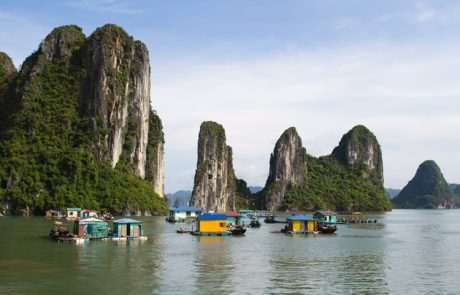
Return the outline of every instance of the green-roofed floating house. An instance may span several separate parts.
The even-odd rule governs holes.
[[[86,217],[88,218],[75,219],[74,224],[74,234],[80,238],[97,239],[101,239],[108,238],[109,234],[108,233],[108,222],[100,218],[94,217]]]
[[[68,220],[72,220],[76,219],[80,217],[80,214],[81,208],[67,208],[66,213],[66,217]]]
[[[195,221],[198,216],[203,211],[199,208],[193,207],[171,207],[169,210],[169,214],[167,218],[165,219],[169,222],[184,222],[188,221],[192,222]]]
[[[147,240],[147,238],[144,234],[143,225],[142,226],[143,221],[133,219],[129,218],[121,218],[123,219],[114,220],[113,223],[112,240],[118,241],[121,240]]]
[[[318,211],[313,214],[313,217],[317,219],[323,223],[324,224],[337,224],[337,212],[326,210],[328,211]]]

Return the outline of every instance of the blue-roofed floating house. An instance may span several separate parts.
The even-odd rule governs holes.
[[[173,207],[169,209],[169,215],[166,219],[167,221],[172,222],[180,222],[191,221],[195,221],[197,217],[203,211],[199,208],[193,207]]]
[[[113,223],[112,240],[134,240],[136,239],[141,240],[147,240],[147,236],[144,236],[144,231],[142,227],[143,221],[133,219],[129,218],[121,218],[123,219],[114,220]]]
[[[290,234],[314,234],[318,233],[318,220],[310,216],[297,214],[297,215],[294,214],[286,218],[288,222],[286,232]]]

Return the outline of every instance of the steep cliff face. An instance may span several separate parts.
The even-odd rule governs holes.
[[[165,144],[164,138],[162,122],[158,115],[157,115],[155,111],[151,111],[149,121],[149,132],[147,150],[146,172],[145,179],[149,181],[152,185],[154,189],[159,195],[160,197],[164,197],[164,142]]]
[[[427,160],[419,166],[414,177],[402,190],[397,197],[393,199],[393,203],[399,208],[418,209],[451,209],[456,208],[455,200],[455,196],[452,190],[448,185],[438,165],[433,160]]]
[[[82,102],[88,113],[93,118],[92,122],[95,129],[101,127],[109,132],[101,140],[95,144],[96,151],[101,158],[110,161],[114,168],[121,158],[132,167],[135,173],[142,178],[145,176],[146,152],[148,137],[150,106],[150,69],[148,51],[145,45],[129,36],[123,29],[114,25],[105,25],[94,32],[88,39],[88,43],[85,52],[84,64],[88,73],[86,90],[82,96]]]
[[[157,208],[166,208],[166,202],[157,200],[153,187],[163,196],[163,147],[164,141],[160,118],[150,109],[150,68],[147,48],[140,42],[133,39],[120,26],[106,25],[98,29],[87,39],[80,28],[72,25],[55,28],[43,41],[36,52],[26,59],[19,73],[9,85],[14,85],[12,95],[3,96],[4,106],[8,108],[8,116],[2,116],[2,126],[5,130],[0,130],[0,154],[4,155],[0,164],[0,202],[7,201],[14,212],[26,206],[37,212],[50,208],[61,208],[68,206],[103,208],[119,213],[136,214],[153,214]],[[0,58],[0,64],[6,64],[1,68],[12,68]],[[147,166],[149,170],[148,181],[144,181]],[[151,155],[146,155],[150,139]],[[151,119],[156,127],[150,132]]]
[[[10,57],[6,53],[0,52],[0,131],[5,128],[5,121],[11,112],[11,103],[10,99],[14,81],[17,75],[17,71]]]
[[[204,210],[210,210],[218,212],[224,212],[235,207],[235,200],[234,196],[236,189],[236,177],[233,169],[232,160],[232,148],[226,145],[226,140],[225,131],[221,124],[209,121],[201,124],[198,143],[198,158],[194,181],[194,186],[190,203],[193,206],[201,208]]]
[[[270,170],[264,191],[265,207],[267,210],[274,211],[280,208],[283,202],[286,189],[289,185],[294,185],[301,186],[304,182],[307,171],[306,155],[306,151],[302,146],[302,142],[295,128],[291,127],[284,132],[276,143],[274,150],[270,158]]]
[[[376,185],[383,185],[383,163],[381,149],[379,144],[374,134],[364,126],[358,125],[353,128],[343,136],[338,146],[332,151],[332,156],[344,164],[353,169],[361,171],[363,176],[371,180]]]

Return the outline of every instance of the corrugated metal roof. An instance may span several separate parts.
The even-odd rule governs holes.
[[[228,217],[241,217],[241,213],[240,215],[239,213],[234,211],[229,211],[231,212],[227,212],[226,215]]]
[[[287,216],[287,220],[302,220],[306,221],[309,220],[317,220],[315,219],[311,216],[296,214],[298,215],[292,215],[288,217]]]
[[[129,218],[121,218],[123,219],[114,220],[113,223],[125,224],[138,223],[143,223],[143,221],[133,219]]]
[[[95,217],[88,217],[84,218],[80,218],[75,221],[82,222],[107,222],[107,221],[101,218]]]
[[[197,212],[201,212],[202,210],[202,209],[194,207],[172,207],[168,209],[170,210],[169,211],[177,212],[178,211],[184,211]]]
[[[199,215],[198,218],[200,220],[226,220],[227,216],[226,214],[201,214],[203,215]]]
[[[81,211],[81,208],[67,208],[67,211]]]

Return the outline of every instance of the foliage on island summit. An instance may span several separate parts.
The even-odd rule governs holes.
[[[2,207],[9,206],[12,214],[19,214],[19,210],[26,210],[38,214],[49,208],[63,209],[67,207],[78,207],[105,210],[117,213],[128,208],[135,208],[141,211],[157,212],[166,210],[167,206],[165,201],[157,195],[148,181],[136,176],[130,167],[129,155],[131,139],[127,138],[120,160],[114,170],[109,161],[100,158],[96,143],[103,141],[108,135],[108,130],[101,124],[102,118],[90,115],[86,110],[86,94],[89,70],[85,65],[84,56],[92,37],[86,38],[78,26],[65,26],[56,29],[47,36],[38,50],[26,59],[18,73],[5,65],[5,54],[0,54],[0,201]],[[124,31],[120,28],[110,24],[97,30],[93,35],[99,33],[108,40],[112,40],[107,34],[116,31]],[[125,83],[127,78],[122,72],[113,72],[116,86]],[[55,38],[60,47],[50,49],[47,40]],[[134,40],[125,33],[125,46],[131,46]],[[133,136],[128,130],[126,137]],[[163,141],[163,137],[155,140]]]

